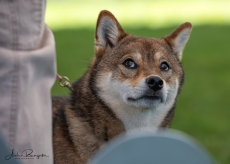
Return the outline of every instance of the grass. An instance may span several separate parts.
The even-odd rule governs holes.
[[[184,67],[186,75],[185,78],[185,83],[182,89],[177,106],[175,118],[173,122],[172,128],[181,130],[191,135],[200,141],[219,163],[230,163],[230,132],[229,128],[230,122],[229,115],[230,117],[230,103],[229,99],[230,95],[230,78],[229,74],[230,70],[229,39],[229,32],[230,26],[221,26],[208,25],[204,26],[194,26],[191,37],[185,49],[182,63]],[[57,64],[59,74],[68,76],[72,82],[83,74],[87,68],[89,62],[93,55],[93,51],[94,29],[81,29],[69,30],[61,30],[53,31],[56,39],[57,57]],[[126,29],[129,33],[142,36],[155,37],[161,37],[171,32],[176,27],[171,27],[163,29],[154,29],[145,28],[135,29],[128,27]],[[68,95],[69,93],[68,89],[59,87],[56,82],[52,90],[52,95]]]

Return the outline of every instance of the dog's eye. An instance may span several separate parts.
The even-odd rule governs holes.
[[[167,62],[162,62],[160,66],[160,69],[163,71],[168,71],[170,68]]]
[[[124,66],[128,68],[134,69],[137,68],[137,64],[131,59],[126,59],[123,63]]]

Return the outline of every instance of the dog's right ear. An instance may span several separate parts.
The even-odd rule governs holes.
[[[97,22],[96,30],[95,35],[95,52],[97,56],[101,55],[107,47],[113,48],[119,41],[127,35],[122,28],[117,20],[112,13],[106,10],[104,10],[100,12]]]

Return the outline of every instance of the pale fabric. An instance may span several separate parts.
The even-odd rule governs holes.
[[[14,149],[15,153],[19,152],[20,153],[26,149],[32,149],[34,155],[44,154],[50,157],[45,157],[38,159],[24,159],[18,160],[22,163],[31,164],[53,164],[52,135],[52,124],[51,101],[50,90],[55,80],[56,65],[55,64],[55,45],[53,35],[49,29],[44,23],[44,16],[46,4],[45,0],[0,0],[0,132],[8,145],[10,150]]]

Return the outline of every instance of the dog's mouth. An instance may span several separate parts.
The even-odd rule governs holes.
[[[144,95],[138,98],[130,98],[132,97],[128,98],[128,101],[133,101],[134,102],[140,100],[147,100],[154,101],[158,100],[162,101],[162,97],[157,95]]]

